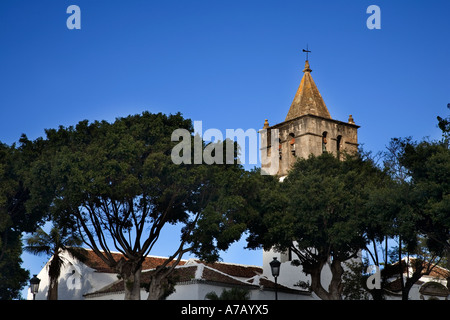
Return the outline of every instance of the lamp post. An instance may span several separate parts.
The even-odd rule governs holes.
[[[281,262],[278,261],[276,257],[274,257],[270,264],[272,274],[275,279],[275,300],[278,300],[277,287],[277,277],[279,276],[280,272],[280,268]]]
[[[33,295],[33,300],[35,300],[35,297],[38,291],[40,282],[41,280],[38,278],[37,277],[36,273],[31,280],[30,278],[30,290]]]

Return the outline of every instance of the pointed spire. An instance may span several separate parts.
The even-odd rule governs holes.
[[[305,62],[304,74],[297,91],[286,118],[285,121],[293,119],[303,115],[310,114],[322,117],[332,119],[329,112],[318,89],[317,88],[311,76],[312,71],[309,64],[308,59]]]

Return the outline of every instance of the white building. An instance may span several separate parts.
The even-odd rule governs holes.
[[[195,259],[181,260],[172,275],[176,279],[175,292],[168,296],[167,300],[204,300],[207,293],[216,292],[219,296],[224,289],[236,287],[249,290],[251,300],[273,300],[275,295],[275,287],[269,263],[276,257],[281,262],[281,270],[277,285],[278,299],[283,300],[314,300],[318,299],[316,295],[310,292],[306,284],[310,283],[310,277],[301,272],[301,267],[292,266],[286,255],[272,251],[265,251],[263,255],[263,267],[219,262],[211,263],[206,263]],[[84,263],[64,252],[61,255],[65,262],[59,279],[58,296],[59,300],[124,300],[124,282],[119,279],[116,273],[110,268],[91,250],[86,250],[87,258]],[[436,265],[429,275],[423,276],[414,285],[410,291],[409,296],[410,300],[446,300],[450,299],[450,293],[447,287],[447,280],[450,276],[450,271]],[[148,281],[150,273],[167,258],[150,256],[143,262],[142,282]],[[41,300],[47,299],[49,280],[47,263],[37,276],[41,280],[36,299]],[[392,278],[389,286],[387,300],[401,300],[400,280]],[[322,273],[322,283],[326,288],[330,280],[330,272],[326,266]],[[148,294],[143,288],[141,294],[141,299],[146,299]],[[404,278],[412,274],[412,269],[404,271]],[[29,293],[27,299],[30,300],[34,297]],[[115,253],[118,260],[121,254]]]
[[[448,282],[450,278],[450,271],[442,267],[423,263],[431,270],[428,275],[423,275],[412,287],[409,293],[409,300],[450,300],[450,291]],[[273,250],[268,251],[264,251],[263,258],[263,274],[270,275],[271,272],[269,264],[275,256],[281,263],[281,272],[277,283],[290,288],[304,288],[305,284],[308,285],[311,281],[309,276],[302,272],[302,266],[292,266],[291,261],[297,257],[293,253],[293,257],[288,253],[280,253]],[[386,293],[385,298],[389,300],[401,300],[402,296],[400,279],[399,274],[387,280],[389,284],[385,289]],[[331,280],[331,272],[329,266],[325,265],[322,271],[321,278],[321,282],[324,288],[327,288]],[[411,277],[414,271],[413,267],[414,263],[414,258],[410,258],[408,265],[408,269],[403,268],[403,278],[406,283],[407,277]],[[313,293],[311,293],[311,299],[320,299]],[[357,257],[354,261],[362,261]],[[344,265],[344,270],[348,269]],[[405,257],[402,261],[406,261]]]
[[[224,289],[229,289],[235,287],[249,289],[251,300],[274,300],[275,286],[271,273],[265,274],[263,268],[255,266],[216,262],[212,264],[193,259],[180,261],[171,276],[176,279],[175,292],[168,296],[167,300],[204,300],[207,293],[216,292],[219,296]],[[61,255],[65,262],[60,275],[58,289],[58,299],[63,300],[124,300],[124,285],[115,272],[110,268],[91,250],[87,250],[87,261],[81,262],[64,251]],[[309,300],[314,298],[308,290],[292,286],[278,285],[277,290],[279,300]],[[148,256],[144,262],[141,278],[142,282],[148,281],[150,273],[166,259],[162,257]],[[37,276],[41,280],[36,299],[41,300],[47,299],[49,280],[47,263]],[[141,299],[147,299],[148,293],[142,288]],[[27,299],[33,299],[33,294],[29,293]],[[115,253],[118,260],[121,253]]]

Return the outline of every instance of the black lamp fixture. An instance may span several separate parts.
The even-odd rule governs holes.
[[[35,297],[39,289],[39,285],[41,280],[38,278],[37,277],[36,273],[31,280],[30,278],[30,290],[33,295],[33,300],[35,300]]]
[[[280,270],[281,262],[278,261],[276,257],[274,257],[270,264],[272,274],[275,279],[275,300],[278,300],[277,287],[277,278],[279,275],[280,274]]]

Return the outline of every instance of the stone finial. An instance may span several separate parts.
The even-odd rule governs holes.
[[[355,124],[354,120],[351,114],[350,116],[349,114],[348,123],[353,124]]]
[[[265,129],[269,128],[269,124],[268,119],[265,119],[265,120],[264,124],[263,129]]]
[[[305,62],[305,67],[303,71],[304,72],[312,72],[312,69],[310,69],[309,61],[307,59]]]

